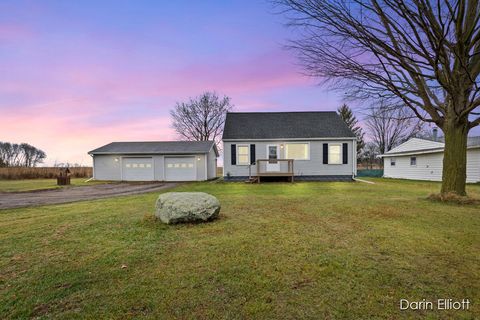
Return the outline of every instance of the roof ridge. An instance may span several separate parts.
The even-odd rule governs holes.
[[[165,140],[163,141],[154,140],[150,141],[114,141],[109,143],[109,144],[114,143],[211,143],[215,142],[213,140],[199,141],[179,140]]]
[[[416,139],[432,142],[444,143],[445,142],[433,140],[433,138],[416,137],[414,137],[410,138],[412,139]],[[404,142],[407,142],[411,139],[408,140]],[[442,137],[437,137],[440,138]]]

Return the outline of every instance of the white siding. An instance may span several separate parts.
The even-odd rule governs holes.
[[[208,172],[207,178],[209,179],[213,179],[216,178],[217,164],[217,159],[216,154],[213,148],[212,149],[207,156]]]
[[[410,165],[410,155],[406,156],[395,156],[396,162],[396,166],[391,166],[391,156],[384,156],[384,177],[418,180],[442,181],[443,157],[443,152],[437,152],[439,153],[423,154],[414,155],[417,163],[415,167]],[[467,152],[467,182],[471,183],[480,182],[480,149],[469,149]]]
[[[224,177],[228,174],[232,176],[249,176],[249,165],[231,165],[231,144],[255,144],[256,154],[256,159],[267,159],[267,145],[272,144],[284,145],[290,142],[301,142],[310,143],[310,160],[294,160],[294,174],[298,176],[323,175],[353,175],[355,168],[356,149],[354,153],[354,140],[322,140],[310,141],[307,140],[303,141],[234,141],[224,141]],[[348,143],[348,163],[335,165],[331,164],[323,164],[323,143]],[[285,158],[284,152],[285,148],[280,149],[280,160]],[[256,171],[256,166],[252,164],[251,169],[254,175]]]
[[[202,181],[207,180],[207,159],[206,154],[200,154],[195,156],[196,158],[196,162],[197,174],[196,179],[197,177],[197,181]]]
[[[162,155],[155,155],[157,156],[153,156],[154,160],[154,168],[155,180],[158,181],[163,181],[164,179],[164,156]]]

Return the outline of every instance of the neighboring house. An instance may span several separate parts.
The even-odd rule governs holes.
[[[384,177],[418,180],[442,181],[443,159],[444,143],[441,141],[437,141],[417,138],[413,138],[382,155],[384,162]],[[480,182],[480,137],[469,137],[467,149],[467,182]]]
[[[354,134],[336,112],[254,112],[250,113],[227,113],[223,135],[224,151],[224,176],[226,180],[260,180],[256,177],[278,177],[285,176],[297,180],[352,180],[356,173],[356,138]]]
[[[213,141],[165,141],[161,142],[114,142],[88,152],[93,158],[93,165],[94,179],[101,180],[142,181],[201,181],[216,178],[218,151]]]

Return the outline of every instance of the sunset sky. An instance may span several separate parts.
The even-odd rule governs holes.
[[[237,111],[335,110],[342,102],[340,95],[318,87],[316,80],[303,76],[292,53],[282,48],[293,34],[284,25],[283,17],[275,14],[270,2],[261,0],[239,1],[85,1],[39,1],[1,0],[0,5],[0,141],[28,142],[46,151],[48,156],[46,164],[57,162],[75,162],[87,165],[92,163],[87,151],[112,141],[155,140],[174,140],[176,136],[170,127],[169,111],[177,101],[182,101],[208,90],[213,90],[231,97]]]

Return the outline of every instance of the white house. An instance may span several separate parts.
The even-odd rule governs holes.
[[[255,181],[269,177],[286,177],[292,180],[336,180],[351,181],[356,173],[356,137],[336,112],[235,112],[227,114],[223,136],[224,152],[224,175],[226,180],[244,180],[249,179]]]
[[[384,177],[418,180],[441,181],[442,179],[444,142],[417,138],[413,138],[382,155],[384,162]],[[480,182],[480,137],[469,137],[467,148],[467,182],[472,183]]]
[[[93,174],[95,180],[130,181],[202,181],[212,179],[216,177],[218,151],[213,141],[155,141],[151,142],[114,142],[88,152],[93,158]]]

